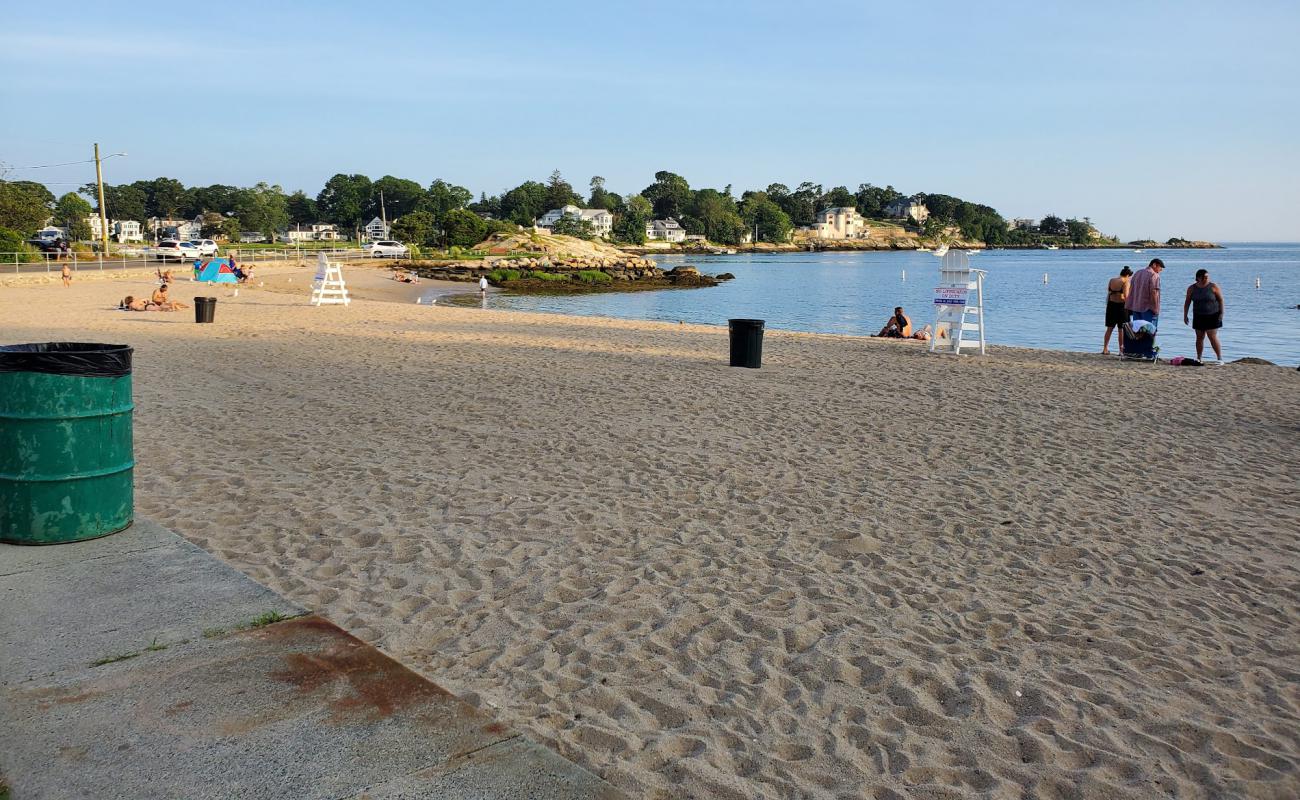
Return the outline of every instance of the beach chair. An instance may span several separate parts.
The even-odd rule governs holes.
[[[1157,328],[1149,322],[1137,320],[1131,320],[1120,326],[1121,343],[1124,360],[1156,361],[1159,348],[1156,344]]]

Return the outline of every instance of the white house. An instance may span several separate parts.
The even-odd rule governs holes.
[[[1036,227],[1038,221],[1028,218],[1015,218],[1007,221],[1008,230],[1015,230],[1019,229],[1028,230]]]
[[[280,235],[281,240],[289,243],[319,241],[336,241],[340,238],[335,225],[327,223],[314,223],[306,226],[299,224],[295,225]]]
[[[139,222],[134,220],[118,220],[110,222],[109,226],[110,230],[110,235],[120,243],[137,242],[143,242],[143,231]]]
[[[366,236],[370,241],[386,240],[390,238],[390,226],[383,221],[380,217],[374,217],[363,229]]]
[[[647,222],[646,229],[646,239],[662,240],[676,243],[684,241],[686,237],[686,230],[673,218],[669,218]]]
[[[813,238],[831,240],[865,239],[869,237],[869,230],[863,217],[852,207],[834,207],[820,212],[815,223],[811,226],[810,233]]]
[[[882,210],[887,217],[898,219],[909,219],[918,224],[923,224],[929,216],[928,208],[922,203],[912,198],[901,198],[890,203]]]
[[[604,209],[582,209],[572,205],[567,205],[560,209],[554,209],[546,212],[537,222],[537,227],[551,229],[561,218],[566,216],[591,223],[595,234],[600,238],[607,238],[612,230],[613,220],[612,214]]]
[[[151,217],[148,221],[148,227],[154,239],[176,239],[182,241],[201,238],[202,223],[201,218],[197,220],[189,220]]]

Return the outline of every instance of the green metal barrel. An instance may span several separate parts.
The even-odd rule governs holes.
[[[107,535],[125,529],[133,520],[133,459],[131,347],[120,345],[57,342],[0,346],[0,541],[16,544],[51,544],[78,541]]]

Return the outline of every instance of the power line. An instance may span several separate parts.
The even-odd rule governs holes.
[[[29,166],[25,167],[13,167],[9,169],[17,170],[40,169],[88,163],[94,163],[94,159],[86,160],[59,163],[55,164]]]

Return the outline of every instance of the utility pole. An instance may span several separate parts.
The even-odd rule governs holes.
[[[99,213],[101,225],[101,253],[105,255],[108,251],[108,233],[101,165],[98,144],[94,143],[94,158],[96,167]]]
[[[381,198],[381,218],[386,238],[388,235],[388,225],[386,219],[386,211],[384,203],[384,197],[382,189],[380,192]]]

